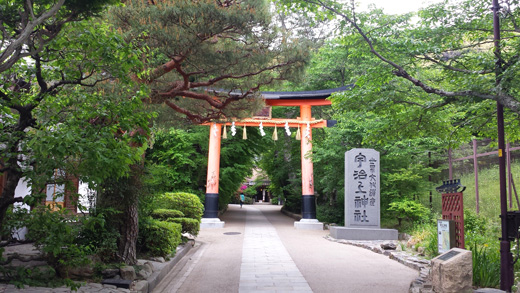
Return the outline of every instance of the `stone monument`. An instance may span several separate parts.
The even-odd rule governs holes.
[[[472,257],[472,252],[470,251],[458,248],[452,248],[451,250],[435,258],[431,262],[431,275],[433,288],[435,292],[446,293],[454,293],[473,292],[472,283],[473,278]]]
[[[345,227],[341,227],[335,226],[330,228],[330,232],[331,236],[337,239],[360,240],[398,240],[398,234],[396,229],[380,229],[380,175],[379,152],[372,149],[356,149],[345,152]]]

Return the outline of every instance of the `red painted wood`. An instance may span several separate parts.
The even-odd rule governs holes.
[[[206,193],[211,193],[218,194],[219,190],[219,171],[220,159],[221,137],[221,124],[213,123],[210,126],[208,160],[207,178],[206,187]]]
[[[308,134],[307,138],[307,126],[302,124],[301,131],[301,161],[302,183],[302,195],[314,195],[313,163],[309,155],[312,154],[312,126]],[[301,118],[303,122],[307,121],[311,121],[312,117],[311,112],[311,105],[301,105],[300,108],[300,112]]]
[[[455,221],[456,237],[456,247],[463,249],[465,249],[464,232],[464,223],[463,200],[463,192],[457,193],[450,193],[442,194],[442,219]]]

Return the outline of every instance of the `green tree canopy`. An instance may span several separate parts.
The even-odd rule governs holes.
[[[281,33],[272,18],[269,2],[261,0],[233,1],[215,1],[211,0],[197,1],[182,0],[170,1],[154,1],[132,0],[111,10],[112,20],[122,31],[126,39],[136,42],[144,51],[142,56],[147,68],[135,78],[152,86],[152,94],[148,102],[154,104],[165,104],[177,112],[197,123],[223,118],[248,117],[261,105],[260,100],[252,99],[261,86],[297,76],[308,55],[309,41],[289,34],[289,30]]]
[[[147,128],[149,115],[140,112],[142,95],[147,93],[145,87],[137,88],[127,74],[142,66],[134,49],[108,27],[100,21],[79,21],[71,7],[63,6],[50,18],[61,23],[60,30],[51,38],[44,41],[36,36],[25,39],[18,55],[16,51],[2,64],[11,65],[0,73],[3,84],[0,90],[0,148],[2,152],[0,171],[8,178],[0,197],[0,223],[8,206],[16,202],[23,202],[21,197],[15,197],[15,188],[22,177],[31,185],[33,195],[39,195],[46,183],[66,181],[72,175],[85,182],[98,183],[109,176],[126,174],[129,164],[140,159],[143,149],[130,147],[130,140],[141,141],[142,137],[131,133],[138,127]],[[15,19],[1,20],[4,28],[3,43],[6,49],[18,41],[19,28],[28,28],[28,19],[12,17]],[[2,6],[2,9],[9,9],[30,15],[37,13],[45,14],[41,9],[51,6],[46,4],[26,6],[32,2],[28,1],[23,5]],[[47,20],[33,28],[35,34],[45,34],[45,29],[53,26],[53,21]],[[56,169],[63,169],[65,176],[52,177]],[[27,196],[24,201],[35,204],[35,197]],[[98,12],[101,6],[95,8],[90,13]],[[91,4],[84,4],[87,11]]]
[[[516,1],[504,1],[500,13],[502,39],[501,44],[502,54],[495,56],[493,45],[493,27],[491,1],[476,2],[467,0],[447,1],[432,5],[418,12],[401,15],[385,15],[382,10],[374,9],[368,12],[358,12],[352,4],[344,5],[334,1],[305,0],[301,1],[282,1],[288,7],[316,12],[320,15],[337,15],[338,25],[338,34],[347,42],[358,49],[355,55],[373,59],[365,74],[356,80],[356,84],[361,90],[360,94],[372,93],[376,94],[367,102],[378,103],[382,102],[405,103],[419,107],[425,111],[449,105],[457,104],[467,109],[466,119],[477,119],[484,116],[481,122],[491,119],[492,109],[489,104],[497,101],[516,114],[520,113],[520,100],[518,96],[518,20],[520,9]],[[495,60],[501,63],[503,71],[499,77],[500,83],[495,85]],[[516,135],[518,131],[508,131],[510,136]],[[409,95],[402,95],[403,91]]]

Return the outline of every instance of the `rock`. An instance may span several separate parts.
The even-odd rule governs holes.
[[[384,250],[396,250],[396,244],[392,242],[382,242],[384,243],[380,244],[381,248]]]
[[[122,279],[125,280],[129,280],[133,281],[136,277],[136,273],[134,267],[132,266],[125,266],[120,269],[120,274]]]
[[[137,261],[137,265],[140,266],[144,265],[144,263],[145,263],[149,260],[142,259],[138,259]]]
[[[39,267],[33,269],[31,273],[31,276],[37,276],[42,279],[51,279],[55,278],[56,274],[56,271],[51,266],[48,265]]]
[[[113,285],[103,284],[103,289],[117,289],[117,286]]]
[[[432,266],[431,270],[432,274],[432,284],[435,292],[473,292],[472,285],[473,272],[472,265],[472,255],[471,251],[456,248],[452,248],[450,251],[437,257],[432,260]]]
[[[412,237],[408,234],[404,233],[399,233],[398,236],[398,240],[403,240],[407,241]]]
[[[89,264],[86,265],[77,267],[66,266],[62,266],[57,269],[58,274],[63,278],[69,278],[73,280],[77,280],[88,279],[92,278],[94,275],[94,271],[93,267]]]
[[[139,281],[134,283],[131,290],[134,291],[146,293],[148,292],[148,282],[146,281]]]
[[[106,288],[106,286],[114,286],[118,288],[125,288],[127,289],[131,287],[132,281],[130,280],[126,280],[110,279],[106,279],[102,281],[102,285]]]
[[[151,274],[144,270],[139,270],[136,274],[136,279],[139,280],[146,280]]]
[[[147,262],[143,265],[143,269],[150,273],[151,274],[153,273],[154,269],[153,263],[149,262]]]
[[[101,273],[104,279],[109,279],[113,278],[118,275],[119,275],[120,270],[116,268],[114,269],[104,269]]]
[[[87,283],[87,286],[100,289],[103,288],[103,285],[99,283]]]
[[[10,264],[11,266],[18,267],[30,268],[34,267],[45,266],[47,265],[47,262],[43,261],[37,261],[33,260],[27,261],[23,261],[19,259],[13,259]]]
[[[162,257],[155,257],[150,259],[153,261],[160,262],[160,263],[164,263],[165,261],[166,260]]]
[[[147,261],[147,262],[139,266],[139,270],[137,273],[137,279],[142,280],[146,280],[153,272],[153,265],[152,263]]]

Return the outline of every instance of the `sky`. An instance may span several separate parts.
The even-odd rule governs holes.
[[[441,2],[441,0],[357,0],[356,2],[360,4],[362,10],[366,10],[369,4],[373,3],[379,8],[383,8],[385,13],[390,14],[398,14],[405,13],[413,11],[417,11],[419,8],[428,6],[430,4]]]

